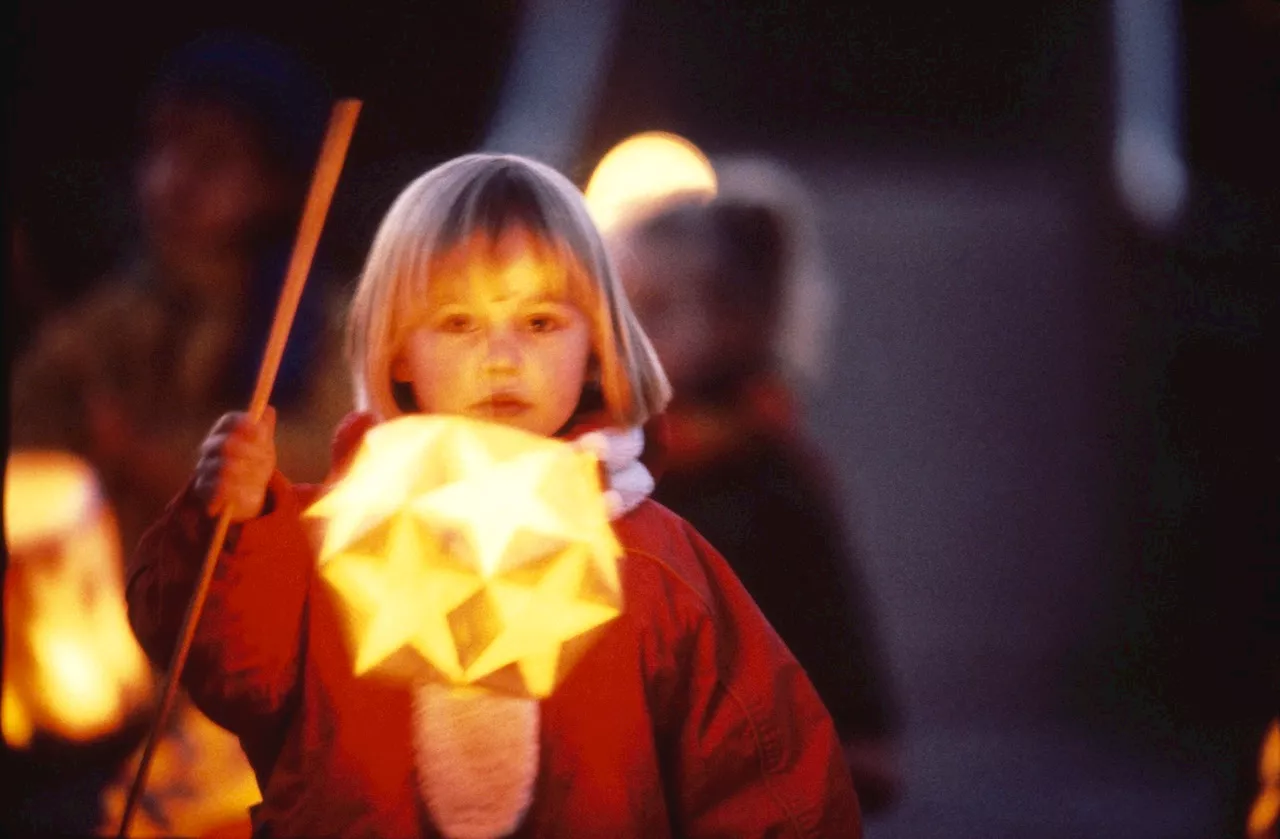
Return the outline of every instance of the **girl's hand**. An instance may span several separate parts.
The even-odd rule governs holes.
[[[219,515],[224,508],[229,509],[231,522],[238,522],[259,516],[265,503],[267,485],[276,465],[274,434],[276,415],[273,408],[267,406],[261,419],[255,424],[244,411],[227,413],[218,420],[201,446],[194,485],[194,490],[210,515]]]

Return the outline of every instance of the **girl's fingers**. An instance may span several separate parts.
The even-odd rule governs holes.
[[[276,421],[276,410],[268,405],[259,421],[253,422],[244,412],[233,412],[223,415],[215,424],[201,446],[196,469],[195,489],[209,515],[216,515],[229,506],[234,517],[239,520],[257,515],[266,493],[266,486],[275,467],[274,432]]]
[[[274,438],[275,418],[274,411],[268,408],[263,418],[256,423],[251,422],[246,418],[232,429],[227,439],[229,443],[234,441],[238,445],[237,452],[247,452],[254,449],[266,452],[274,451]],[[242,444],[243,448],[238,447]]]
[[[222,415],[214,424],[209,433],[208,437],[213,437],[216,435],[226,435],[232,432],[234,428],[247,418],[247,415],[242,412],[229,412]]]
[[[265,441],[260,439],[234,436],[225,441],[221,448],[222,459],[229,462],[236,461],[269,462],[273,456],[272,444],[269,439]]]
[[[203,500],[205,511],[212,516],[216,516],[220,511],[223,505],[223,493],[219,482],[208,478],[198,478],[195,484],[196,495]]]
[[[224,415],[214,424],[202,445],[202,449],[216,447],[220,441],[239,439],[264,441],[274,438],[275,410],[268,407],[264,412],[263,418],[254,423],[245,412],[230,412]]]
[[[222,471],[219,483],[224,487],[230,488],[234,492],[242,491],[256,494],[264,491],[270,478],[271,470],[264,464],[239,463],[228,463]]]
[[[198,452],[201,460],[217,455],[226,443],[228,439],[228,432],[225,431],[221,432],[214,432],[205,438],[200,445]]]

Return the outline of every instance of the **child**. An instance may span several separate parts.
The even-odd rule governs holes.
[[[895,799],[899,784],[894,742],[897,719],[857,560],[845,530],[842,499],[818,454],[802,432],[789,379],[817,367],[815,317],[830,311],[804,309],[823,292],[800,186],[778,165],[756,159],[719,162],[719,194],[711,201],[682,197],[658,206],[608,236],[623,283],[674,387],[675,397],[665,418],[667,452],[654,497],[690,522],[718,549],[805,669],[834,718],[865,814],[882,811]]]
[[[604,452],[607,475],[630,473],[613,528],[626,553],[620,564],[625,608],[541,707],[541,740],[531,801],[515,836],[860,836],[858,806],[830,719],[806,677],[716,551],[685,522],[646,498],[633,453]],[[338,469],[369,425],[415,411],[466,415],[569,440],[589,429],[643,427],[668,401],[666,378],[627,303],[578,190],[554,169],[520,157],[476,154],[449,161],[420,177],[393,203],[376,236],[349,314],[349,348],[360,409],[335,434],[334,468]],[[234,412],[219,420],[204,443],[192,482],[145,537],[133,564],[127,596],[134,630],[153,659],[168,660],[216,513],[226,508],[234,521],[182,679],[191,696],[211,718],[238,734],[264,794],[253,815],[257,836],[433,836],[441,833],[421,800],[410,685],[354,676],[330,592],[316,579],[314,551],[298,517],[320,488],[292,484],[275,469],[272,412],[257,424]]]

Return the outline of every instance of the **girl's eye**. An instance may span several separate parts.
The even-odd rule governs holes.
[[[554,331],[560,328],[562,324],[561,319],[552,314],[546,313],[537,313],[529,316],[528,321],[529,330],[535,333],[542,333]]]
[[[470,331],[474,328],[474,320],[470,315],[455,312],[443,315],[438,321],[439,327],[442,331],[449,332],[458,333]]]

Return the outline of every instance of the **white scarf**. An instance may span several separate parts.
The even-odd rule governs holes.
[[[638,459],[644,448],[644,436],[641,427],[632,427],[624,430],[599,429],[582,435],[573,441],[574,445],[595,455],[605,468],[609,485],[604,494],[611,521],[615,520],[633,509],[653,492],[655,483],[651,474]]]
[[[450,839],[495,839],[515,832],[530,805],[539,762],[539,701],[503,696],[480,690],[425,683],[415,689],[413,741],[420,793],[437,828]],[[638,506],[654,489],[654,478],[639,460],[645,438],[639,426],[626,429],[599,429],[579,436],[572,444],[597,456],[609,481],[604,494],[610,520],[616,520]]]

